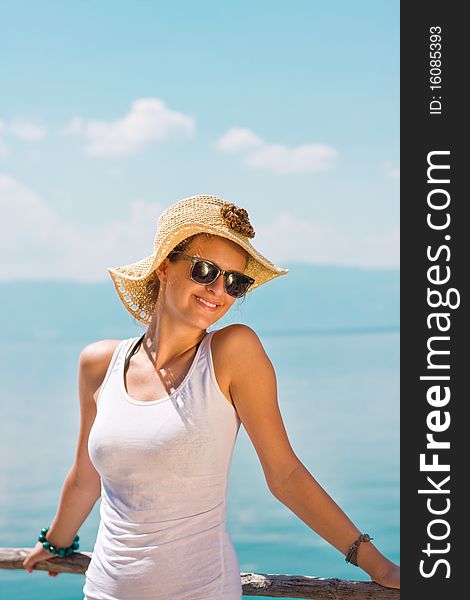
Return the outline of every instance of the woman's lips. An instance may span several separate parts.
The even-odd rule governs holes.
[[[213,307],[209,306],[204,303],[200,301],[196,295],[194,295],[195,299],[198,304],[198,305],[211,312],[215,312],[218,309],[219,305],[217,305]]]

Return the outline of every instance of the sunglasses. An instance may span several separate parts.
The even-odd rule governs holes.
[[[196,256],[191,256],[181,252],[171,252],[169,256],[178,256],[183,259],[190,260],[192,264],[190,270],[190,277],[196,283],[202,285],[207,285],[213,283],[222,273],[224,282],[224,290],[230,295],[237,298],[244,296],[255,280],[245,274],[235,271],[225,271],[210,261]]]

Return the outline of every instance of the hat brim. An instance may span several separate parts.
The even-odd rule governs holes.
[[[280,267],[273,263],[263,255],[249,242],[247,238],[236,233],[221,231],[217,228],[208,225],[200,226],[193,224],[191,228],[183,228],[179,231],[177,236],[173,235],[171,240],[163,240],[157,252],[131,264],[117,267],[108,267],[107,271],[112,279],[114,286],[122,302],[130,314],[144,325],[148,325],[155,306],[155,302],[148,290],[149,285],[155,276],[154,271],[174,247],[186,238],[199,233],[207,232],[230,240],[241,246],[250,255],[244,272],[255,280],[248,290],[247,294],[271,280],[288,273],[288,269]]]

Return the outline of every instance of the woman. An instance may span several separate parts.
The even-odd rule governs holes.
[[[315,531],[383,586],[399,588],[399,567],[384,557],[374,546],[367,534],[362,534],[304,467],[289,443],[278,406],[275,371],[256,333],[250,327],[237,323],[208,333],[207,329],[225,315],[237,299],[275,277],[288,273],[261,255],[249,241],[255,235],[245,210],[214,196],[192,196],[169,207],[160,215],[153,254],[136,263],[108,270],[127,310],[148,328],[143,336],[120,341],[105,340],[88,345],[80,354],[79,379],[81,422],[75,462],[65,481],[57,514],[23,564],[30,573],[35,562],[73,551],[79,544],[74,536],[101,495],[99,532],[83,588],[84,600],[174,600],[240,600],[242,593],[238,560],[225,525],[227,479],[239,426],[242,422],[257,452],[271,493]]]

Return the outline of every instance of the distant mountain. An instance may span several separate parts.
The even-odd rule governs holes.
[[[293,263],[287,266],[290,272],[250,292],[243,301],[234,305],[226,316],[215,324],[216,328],[230,323],[241,322],[248,324],[261,334],[325,332],[399,329],[399,271],[323,266]],[[69,281],[0,281],[1,306],[0,319],[0,340],[82,340],[86,342],[104,338],[120,339],[144,332],[144,327],[132,319],[120,302],[111,281],[100,283],[80,283]]]

